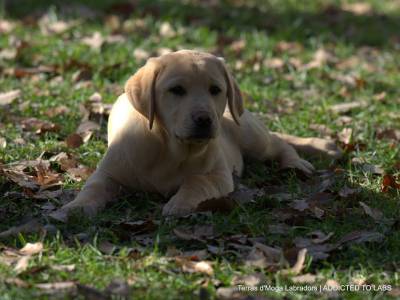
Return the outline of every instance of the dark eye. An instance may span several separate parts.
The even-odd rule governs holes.
[[[212,95],[218,95],[221,91],[221,90],[218,86],[212,85],[211,87],[210,85],[209,91],[211,94]]]
[[[175,95],[182,96],[186,94],[186,91],[182,86],[178,85],[176,86],[175,86],[169,89],[169,92],[173,93]]]

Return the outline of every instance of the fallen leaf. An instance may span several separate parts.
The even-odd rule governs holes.
[[[71,264],[67,265],[51,265],[50,268],[56,271],[65,272],[70,272],[75,271],[76,267],[76,265],[74,264]]]
[[[70,168],[66,170],[66,172],[73,180],[78,181],[78,182],[87,180],[89,177],[95,170],[96,169],[88,167],[81,165],[77,166],[79,167],[74,168]]]
[[[338,193],[340,197],[344,198],[348,198],[348,197],[359,193],[359,189],[356,188],[356,189],[351,188],[346,185],[340,189]]]
[[[184,272],[191,273],[202,273],[211,276],[215,273],[212,267],[210,262],[206,261],[200,261],[198,262],[189,260],[189,259],[178,257],[176,257],[175,260],[177,264],[181,267]]]
[[[295,209],[299,211],[304,211],[309,208],[309,205],[307,201],[303,199],[301,200],[296,200],[291,203],[290,206]]]
[[[173,28],[171,24],[168,22],[163,22],[160,26],[159,32],[160,36],[161,36],[165,38],[171,38],[175,36],[176,36],[176,32]]]
[[[48,117],[52,117],[51,118],[56,116],[68,114],[70,111],[70,110],[67,106],[63,105],[58,105],[60,106],[53,107],[46,110],[45,113]]]
[[[344,128],[341,132],[337,134],[338,138],[338,140],[346,145],[351,143],[350,142],[352,137],[352,132],[353,132],[352,128]]]
[[[240,285],[238,284],[249,286],[257,286],[260,284],[264,283],[266,278],[264,274],[262,273],[252,273],[254,274],[250,274],[241,276],[235,276],[232,281],[232,285]]]
[[[80,147],[84,142],[82,136],[76,133],[71,133],[73,134],[68,135],[65,141],[67,146],[72,149]]]
[[[378,232],[370,231],[354,231],[347,234],[340,239],[337,243],[339,245],[347,243],[353,243],[357,244],[367,242],[379,242],[383,240],[384,239],[384,235]]]
[[[113,244],[108,241],[101,241],[98,245],[97,247],[102,253],[107,255],[111,255],[116,251],[118,247],[117,246]]]
[[[389,190],[389,188],[398,189],[400,189],[400,183],[397,183],[395,178],[391,175],[389,174],[385,174],[382,181],[382,189],[381,187],[382,192],[388,192]]]
[[[5,147],[6,149],[7,143],[6,139],[0,136],[0,148],[4,149]]]
[[[137,62],[141,63],[147,60],[151,55],[150,53],[145,50],[140,48],[136,48],[133,53],[133,56]]]
[[[132,290],[127,281],[126,281],[122,279],[113,279],[107,286],[104,290],[105,294],[111,295],[120,299],[131,299]]]
[[[360,206],[362,207],[365,213],[366,214],[372,218],[374,219],[374,221],[379,223],[383,219],[384,215],[383,214],[380,210],[373,208],[369,207],[368,205],[361,201],[359,201]]]
[[[14,285],[20,288],[29,288],[30,286],[31,285],[27,282],[17,277],[18,278],[7,278],[5,279],[5,283],[10,285]]]
[[[117,223],[116,225],[121,229],[127,231],[131,234],[134,235],[152,232],[157,229],[158,225],[152,220],[150,219],[146,219],[148,220],[131,221],[125,222],[127,221]]]
[[[261,197],[265,195],[265,192],[261,189],[255,189],[249,188],[241,184],[239,184],[239,185],[233,192],[229,194],[229,198],[233,199],[233,200],[242,205],[248,203],[256,202],[255,201],[256,198]]]
[[[285,263],[282,250],[277,248],[270,247],[261,243],[255,243],[253,247],[250,252],[244,260],[245,266],[251,266],[263,268],[276,268],[280,266]]]
[[[59,282],[45,283],[41,283],[35,284],[35,287],[42,290],[48,290],[56,292],[56,291],[63,290],[75,290],[76,288],[76,282],[70,281],[66,281],[64,282]]]
[[[330,234],[325,234],[325,233],[319,230],[318,230],[311,232],[307,234],[307,235],[311,237],[313,243],[315,244],[319,244],[323,243],[327,241],[333,236],[333,232],[328,233]]]
[[[17,273],[21,273],[25,271],[28,267],[31,256],[27,255],[28,256],[23,256],[19,259],[14,267],[14,271]]]
[[[366,2],[355,2],[353,3],[345,3],[341,6],[342,10],[352,13],[356,15],[367,15],[372,13],[373,11],[371,4]]]
[[[90,139],[94,132],[100,130],[100,125],[92,121],[83,121],[79,126],[75,132],[81,136],[84,143],[88,142],[89,138]]]
[[[21,91],[19,90],[13,90],[8,92],[2,93],[0,93],[0,107],[3,106],[9,105],[10,104],[21,95]]]
[[[83,44],[87,45],[88,46],[92,49],[98,52],[105,41],[104,37],[102,36],[100,32],[97,31],[93,33],[92,36],[86,37],[81,40]]]
[[[307,273],[308,274],[299,275],[291,277],[290,280],[295,283],[303,284],[307,284],[314,283],[316,280],[317,276],[313,274]]]
[[[296,262],[291,268],[287,269],[281,271],[282,274],[291,274],[296,275],[300,273],[304,267],[305,260],[307,252],[307,249],[305,248],[299,251],[297,255],[297,259]]]
[[[360,108],[366,107],[367,103],[363,101],[354,101],[352,102],[347,102],[341,103],[334,105],[331,106],[330,109],[332,112],[340,114],[346,113],[350,111],[355,109]]]
[[[308,70],[308,69],[319,68],[329,63],[333,63],[337,61],[336,57],[330,52],[323,48],[319,48],[314,54],[313,58],[309,63],[305,64],[302,68]]]
[[[49,121],[39,119],[31,117],[32,118],[25,118],[21,120],[21,126],[23,130],[28,131],[32,131],[36,133],[37,134],[42,134],[48,132],[55,132],[59,131],[60,127],[60,126]]]
[[[384,170],[379,166],[371,164],[362,164],[361,167],[362,171],[366,173],[369,173],[375,175],[382,175],[384,174]]]
[[[21,249],[18,251],[23,255],[32,255],[37,254],[43,251],[43,245],[41,242],[38,242],[34,243],[28,243]]]
[[[15,27],[15,23],[12,22],[4,19],[0,19],[0,33],[10,33]]]

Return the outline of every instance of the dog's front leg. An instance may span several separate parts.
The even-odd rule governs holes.
[[[217,199],[228,195],[234,188],[232,175],[228,171],[223,172],[217,172],[204,175],[191,175],[186,178],[176,194],[174,195],[164,207],[162,212],[164,216],[182,216],[194,212],[200,203],[210,199]]]
[[[63,222],[67,221],[68,217],[72,212],[77,210],[83,212],[86,216],[91,217],[95,216],[98,212],[104,208],[107,203],[115,199],[120,189],[120,185],[100,169],[97,169],[89,178],[83,188],[74,200],[64,206],[60,209],[50,215],[53,218]]]

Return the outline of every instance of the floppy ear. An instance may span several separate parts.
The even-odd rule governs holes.
[[[227,83],[227,90],[228,106],[232,116],[234,120],[237,125],[240,125],[239,120],[240,116],[242,115],[244,111],[243,100],[239,87],[237,83],[223,62],[225,76]]]
[[[138,70],[134,75],[129,78],[125,85],[125,92],[127,95],[134,108],[149,120],[149,127],[151,131],[154,119],[155,110],[156,90],[155,88],[157,78],[160,68],[157,62],[156,58],[150,58],[145,65]]]

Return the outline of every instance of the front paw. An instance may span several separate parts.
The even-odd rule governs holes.
[[[307,161],[303,159],[299,158],[294,158],[292,159],[287,159],[282,161],[281,164],[281,168],[284,169],[296,169],[301,171],[305,174],[308,175],[312,175],[315,171],[315,169],[313,165]]]
[[[175,196],[174,196],[164,205],[162,213],[163,216],[177,216],[177,217],[186,215],[192,213],[196,211],[197,205],[195,205],[188,199],[183,199],[179,197]]]

